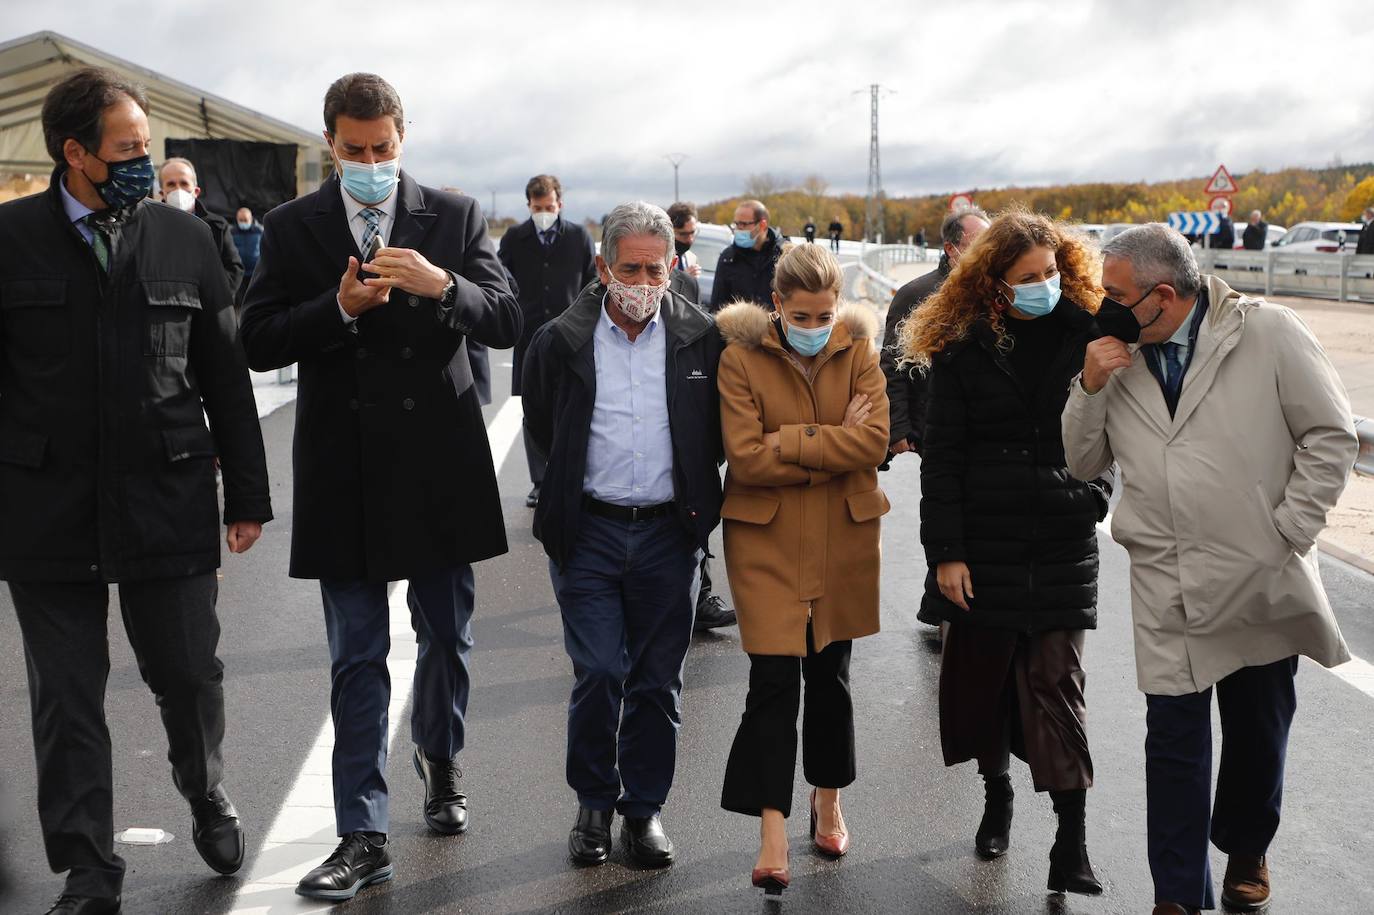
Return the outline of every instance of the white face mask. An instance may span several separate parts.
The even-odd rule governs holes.
[[[165,195],[165,202],[170,205],[186,212],[193,212],[195,205],[195,195],[183,189],[176,189]]]
[[[641,323],[650,319],[657,311],[669,285],[667,281],[656,286],[646,285],[629,285],[621,282],[611,275],[607,288],[612,299],[622,312],[633,322]]]
[[[543,212],[532,213],[532,219],[537,229],[542,232],[551,228],[557,220],[557,213]]]

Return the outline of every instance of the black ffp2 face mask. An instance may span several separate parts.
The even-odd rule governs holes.
[[[1144,302],[1161,284],[1155,283],[1133,305],[1127,305],[1110,298],[1104,298],[1094,319],[1099,336],[1109,336],[1120,340],[1128,345],[1138,343],[1144,328],[1156,322],[1162,314],[1162,308],[1148,324],[1140,325],[1134,314],[1134,309]]]

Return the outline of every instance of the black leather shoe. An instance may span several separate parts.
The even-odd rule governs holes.
[[[446,835],[461,834],[467,830],[469,819],[466,796],[458,790],[457,782],[461,775],[461,771],[453,760],[433,761],[417,746],[413,758],[415,768],[424,783],[425,793],[423,812],[425,822],[433,831]]]
[[[735,612],[719,596],[712,594],[697,604],[694,626],[696,631],[703,631],[735,625],[737,621]]]
[[[46,915],[115,915],[121,911],[121,897],[108,898],[100,897],[88,897],[62,894],[48,911]]]
[[[353,832],[344,837],[335,851],[322,864],[311,871],[299,882],[296,891],[299,896],[335,901],[352,899],[359,891],[369,885],[390,880],[394,874],[385,839],[378,845],[362,832]]]
[[[584,865],[602,865],[608,860],[612,846],[611,825],[614,814],[613,810],[599,811],[579,806],[577,820],[569,836],[569,853],[574,862]]]
[[[540,485],[535,484],[527,496],[525,502],[526,508],[533,508],[537,507],[540,493]]]
[[[244,862],[245,845],[241,824],[236,811],[221,786],[217,786],[207,796],[193,800],[191,806],[193,821],[192,836],[194,846],[204,861],[215,871],[224,875],[236,873]]]
[[[642,866],[649,867],[668,867],[674,862],[674,850],[672,842],[663,830],[659,815],[647,817],[622,817],[622,840],[631,859]]]

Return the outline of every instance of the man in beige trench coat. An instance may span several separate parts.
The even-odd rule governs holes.
[[[1315,337],[1290,309],[1236,293],[1218,278],[1201,276],[1191,249],[1177,232],[1157,223],[1124,231],[1104,247],[1103,285],[1108,295],[1097,320],[1104,336],[1088,346],[1084,372],[1073,386],[1062,420],[1068,468],[1078,479],[1093,479],[1117,461],[1124,485],[1111,533],[1129,551],[1138,682],[1147,699],[1146,777],[1149,860],[1155,887],[1155,915],[1177,915],[1215,907],[1207,840],[1229,855],[1222,898],[1230,906],[1248,910],[1264,905],[1270,894],[1266,852],[1279,824],[1286,742],[1295,707],[1294,677],[1299,654],[1331,667],[1350,658],[1319,578],[1315,540],[1348,480],[1358,447],[1346,392]],[[1214,806],[1211,812],[1211,693],[1216,685],[1224,740]]]

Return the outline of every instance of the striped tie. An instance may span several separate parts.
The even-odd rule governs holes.
[[[366,259],[374,241],[380,233],[380,218],[383,212],[376,208],[369,207],[360,211],[366,225],[363,235],[361,251]]]

